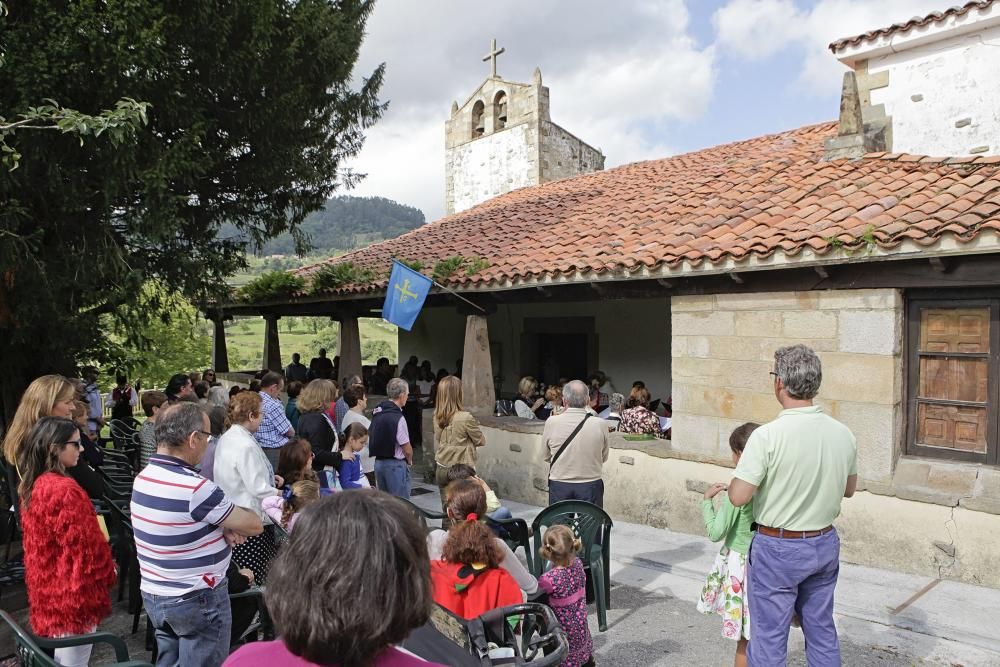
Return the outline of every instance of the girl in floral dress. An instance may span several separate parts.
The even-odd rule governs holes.
[[[588,625],[585,587],[586,577],[582,562],[576,555],[582,547],[581,542],[569,527],[562,525],[555,525],[548,528],[544,535],[540,555],[554,566],[539,578],[539,589],[548,593],[550,606],[568,638],[569,652],[561,667],[591,667],[595,664],[592,655],[592,639]]]
[[[697,607],[700,612],[708,614],[717,613],[723,618],[722,636],[738,642],[734,661],[735,667],[746,667],[746,646],[750,639],[750,614],[745,590],[746,576],[746,556],[752,536],[751,529],[753,518],[752,502],[739,508],[733,506],[726,493],[722,493],[722,500],[719,509],[715,510],[712,499],[728,487],[724,484],[713,484],[706,492],[701,506],[709,538],[713,541],[724,540],[724,545],[717,556],[702,591]],[[734,464],[738,462],[750,435],[760,424],[746,423],[734,429],[729,440]]]

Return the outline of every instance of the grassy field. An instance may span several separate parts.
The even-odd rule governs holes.
[[[338,347],[338,324],[323,317],[283,317],[279,322],[279,338],[283,365],[290,363],[292,354],[298,352],[306,365],[321,347],[326,347],[331,358],[336,354]],[[231,369],[248,369],[260,367],[262,361],[264,334],[264,319],[256,317],[239,318],[227,323],[226,337]],[[374,364],[379,357],[386,356],[395,364],[397,355],[397,327],[382,320],[362,318],[359,323],[363,360],[365,364]]]

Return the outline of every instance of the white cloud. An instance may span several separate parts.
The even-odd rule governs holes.
[[[497,61],[500,75],[514,80],[529,81],[536,65],[541,68],[545,84],[551,88],[551,116],[554,122],[605,152],[608,166],[668,155],[671,149],[655,136],[656,126],[699,118],[711,98],[715,77],[715,49],[699,46],[690,34],[690,17],[683,0],[613,3],[602,0],[574,1],[571,12],[564,3],[519,4],[516,11],[488,11],[483,4],[442,0],[426,1],[384,0],[376,5],[358,68],[359,75],[367,74],[379,61],[388,64],[383,96],[391,102],[388,113],[369,133],[363,152],[350,166],[369,175],[353,193],[385,196],[423,209],[429,221],[442,216],[444,205],[444,125],[453,99],[461,103],[489,73],[488,65],[480,60],[493,36],[506,51]]]
[[[792,0],[733,0],[713,14],[712,22],[716,30],[718,46],[728,49],[745,59],[757,60],[769,57],[783,48],[796,37],[798,11]]]
[[[941,0],[821,0],[809,8],[797,8],[788,0],[731,0],[712,15],[719,47],[743,58],[754,60],[766,58],[783,51],[790,57],[801,58],[802,63],[797,84],[814,95],[830,95],[832,91],[839,91],[840,78],[845,69],[827,47],[833,41],[908,20],[914,16],[922,16],[946,6]],[[786,53],[789,48],[795,49],[794,55]]]

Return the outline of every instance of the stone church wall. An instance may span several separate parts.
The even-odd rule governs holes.
[[[1000,97],[1000,77],[996,76],[997,61],[996,46],[1000,41],[1000,26],[994,26],[971,33],[947,37],[948,30],[943,31],[940,40],[922,44],[862,61],[856,66],[865,117],[888,116],[891,120],[891,152],[936,156],[1000,155],[1000,112],[995,101]]]
[[[554,123],[544,122],[541,128],[540,156],[541,182],[547,182],[604,169],[604,155],[598,150],[588,145],[574,135]]]
[[[537,183],[537,130],[526,122],[457,146],[448,150],[446,162],[446,207],[449,212],[465,210],[495,196]]]
[[[772,377],[774,349],[802,342],[817,351],[823,364],[823,381],[817,401],[827,412],[850,427],[858,439],[860,479],[881,484],[890,483],[902,438],[902,300],[898,290],[854,290],[673,297],[673,357],[674,435],[676,446],[721,462],[729,458],[728,436],[735,427],[747,421],[762,423],[775,419],[780,409],[774,397]]]

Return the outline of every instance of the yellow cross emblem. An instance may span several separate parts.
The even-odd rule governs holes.
[[[407,298],[417,299],[417,294],[410,290],[410,279],[404,279],[402,286],[398,285],[394,285],[394,289],[399,292],[399,303],[405,303]]]

